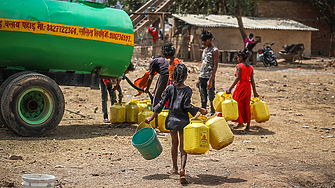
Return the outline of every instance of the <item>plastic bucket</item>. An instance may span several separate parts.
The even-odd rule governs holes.
[[[23,182],[22,181],[23,188],[33,188],[50,187],[54,187],[55,185],[55,176],[44,174],[26,174],[22,176]]]
[[[144,159],[149,160],[153,159],[157,157],[161,154],[163,148],[162,147],[157,137],[157,134],[155,130],[151,127],[145,127],[138,131],[133,135],[132,142],[133,146],[138,149],[139,153],[140,152]]]

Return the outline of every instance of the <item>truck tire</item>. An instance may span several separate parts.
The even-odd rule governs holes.
[[[2,116],[8,127],[16,133],[22,136],[44,136],[57,127],[61,120],[64,113],[65,104],[64,101],[64,97],[61,90],[56,82],[47,76],[37,73],[28,73],[20,76],[10,82],[3,93],[1,101]]]
[[[31,71],[23,71],[12,75],[9,77],[1,84],[0,89],[0,104],[1,104],[1,99],[6,88],[10,82],[18,77],[20,77],[20,76],[25,74],[32,73]],[[0,106],[0,121],[2,125],[5,125],[3,126],[10,129],[12,128],[8,127],[2,115],[2,112],[1,105]]]

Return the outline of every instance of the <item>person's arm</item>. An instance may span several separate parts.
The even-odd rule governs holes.
[[[213,52],[213,61],[214,65],[211,76],[210,77],[208,82],[207,83],[207,87],[208,89],[212,88],[212,82],[215,76],[218,66],[218,62],[219,56],[218,49],[215,49]]]
[[[230,87],[226,92],[227,94],[231,94],[232,89],[233,89],[240,79],[241,71],[239,66],[235,67],[237,68],[237,71],[236,78],[233,83]]]
[[[144,90],[145,93],[148,93],[153,79],[153,76],[150,74],[148,79],[146,88]]]
[[[256,92],[256,88],[254,80],[254,74],[253,71],[250,77],[251,84],[253,89],[254,97],[259,97],[258,93]]]
[[[162,96],[161,99],[157,105],[153,107],[153,111],[154,113],[149,117],[145,119],[145,123],[148,123],[154,119],[162,110],[168,99],[170,99],[170,91],[171,87],[167,87],[164,91]]]

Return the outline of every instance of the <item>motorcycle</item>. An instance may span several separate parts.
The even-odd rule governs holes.
[[[260,61],[262,61],[265,67],[272,66],[278,66],[278,63],[276,59],[276,56],[271,47],[275,43],[269,44],[270,43],[266,43],[263,45],[263,49],[259,49],[258,52],[258,57]]]

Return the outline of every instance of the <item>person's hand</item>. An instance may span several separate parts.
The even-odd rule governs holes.
[[[123,94],[121,92],[119,95],[119,98],[123,98]]]
[[[196,87],[199,88],[199,80],[197,80],[196,83]]]
[[[208,89],[212,88],[212,79],[210,79],[209,81],[208,79],[207,86]]]
[[[199,112],[203,115],[205,115],[209,112],[204,108],[199,108]]]
[[[256,92],[254,92],[254,97],[259,97],[259,94]]]
[[[226,94],[231,94],[231,89],[228,89],[226,92]]]
[[[145,119],[145,123],[149,124],[153,119],[153,117],[151,116]]]
[[[144,93],[148,93],[149,92],[149,88],[147,87],[144,88]]]

